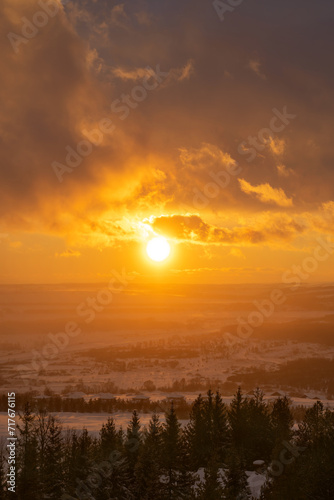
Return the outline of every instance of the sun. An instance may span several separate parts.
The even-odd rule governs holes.
[[[161,262],[167,258],[169,256],[170,252],[170,246],[166,238],[162,237],[156,237],[149,241],[146,248],[147,253],[149,257],[153,260],[157,262]]]

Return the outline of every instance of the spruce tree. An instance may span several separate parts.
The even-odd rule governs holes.
[[[93,440],[91,436],[85,427],[80,434],[78,440],[78,456],[77,454],[78,462],[77,464],[80,471],[80,477],[87,477],[91,467],[93,460]]]
[[[221,464],[226,458],[227,447],[230,441],[227,420],[227,411],[226,406],[223,401],[219,392],[217,392],[214,399],[212,421],[213,421],[212,432],[212,448],[217,459]]]
[[[272,448],[271,461],[275,462],[280,460],[280,455],[282,452],[284,442],[289,442],[293,435],[292,426],[293,428],[293,418],[292,413],[290,409],[290,403],[289,399],[285,396],[284,398],[278,398],[274,401],[272,409],[270,416],[271,423],[272,437]]]
[[[162,426],[160,422],[158,414],[153,414],[148,429],[145,434],[145,440],[138,458],[138,462],[136,468],[136,476],[139,495],[140,499],[145,500],[158,499],[161,492],[161,485],[160,481],[161,471],[161,458],[163,453],[162,444]]]
[[[37,444],[37,438],[36,417],[31,411],[29,403],[27,403],[24,408],[23,415],[20,416],[21,424],[18,424],[17,459],[17,487],[18,497],[27,500],[39,500],[41,488],[39,482],[39,473],[37,455],[38,451]]]
[[[129,468],[129,464],[126,455],[125,447],[119,450],[115,448],[110,454],[107,460],[92,467],[92,471],[93,473],[97,472],[102,478],[102,484],[93,493],[95,499],[98,500],[122,499],[131,500],[137,498],[135,487],[134,475]]]
[[[268,406],[264,401],[263,396],[263,392],[257,388],[253,397],[247,400],[246,401],[246,413],[247,417],[246,422],[246,444],[247,450],[246,457],[248,466],[252,464],[254,460],[262,459],[268,462],[271,458],[273,446],[273,437],[270,416]]]
[[[193,500],[194,496],[193,488],[195,481],[197,478],[197,474],[192,471],[191,465],[191,461],[187,444],[187,440],[185,432],[181,430],[180,443],[180,464],[178,469],[179,473],[178,483],[180,495],[179,499],[188,500]]]
[[[76,432],[73,430],[68,430],[65,435],[64,440],[64,477],[65,489],[66,493],[74,496],[74,491],[76,486],[77,468],[77,455],[78,441]]]
[[[63,491],[64,487],[63,451],[63,442],[61,434],[62,428],[53,416],[49,416],[49,421],[47,438],[43,455],[40,456],[41,464],[43,463],[43,474],[41,478],[41,488],[44,493],[45,498],[52,500],[59,500]]]
[[[188,469],[187,458],[185,451],[185,440],[182,435],[181,430],[181,426],[179,422],[174,408],[172,403],[170,410],[166,414],[166,422],[163,426],[162,441],[163,448],[162,461],[162,498],[168,500],[173,500],[190,499],[192,478]]]
[[[141,426],[140,421],[137,410],[134,410],[132,416],[132,417],[127,429],[125,445],[127,459],[131,470],[133,473],[137,462],[142,440],[141,430],[140,432]]]
[[[214,409],[214,398],[211,389],[207,392],[207,397],[203,405],[203,413],[205,428],[204,455],[205,453],[205,464],[207,464],[210,459],[213,450],[214,436],[213,413]]]
[[[64,473],[66,488],[66,492],[68,492],[68,487],[71,494],[79,496],[87,494],[87,487],[85,483],[90,474],[94,460],[93,459],[93,439],[88,433],[87,429],[83,429],[83,431],[79,434],[73,431],[67,440],[66,444],[64,466]]]
[[[170,410],[166,414],[166,422],[163,427],[162,441],[164,450],[162,464],[163,464],[164,486],[163,490],[165,495],[165,498],[169,500],[173,499],[177,499],[177,490],[178,468],[180,465],[180,426],[172,403]]]
[[[204,416],[204,401],[201,395],[199,395],[192,406],[189,422],[185,430],[189,452],[191,468],[197,471],[200,467],[204,467],[207,462],[206,448],[208,436],[207,435],[207,428]]]
[[[223,461],[226,451],[228,440],[227,415],[226,408],[218,391],[215,396],[210,389],[207,395],[207,399],[203,399],[200,395],[195,401],[190,414],[190,421],[185,431],[189,447],[189,452],[192,469],[196,470],[201,467],[205,467],[211,459],[213,452],[219,461]]]
[[[329,410],[325,410],[322,403],[318,401],[314,406],[306,411],[304,419],[300,424],[295,436],[290,442],[284,441],[281,448],[280,462],[272,463],[270,468],[275,471],[268,480],[263,492],[263,499],[279,500],[283,498],[287,500],[303,500],[309,498],[315,500],[329,500],[334,499],[334,413]]]
[[[270,416],[274,443],[280,443],[284,440],[288,441],[292,438],[293,416],[290,408],[291,402],[288,397],[284,396],[283,398],[279,397],[274,401],[272,409]]]
[[[114,449],[118,448],[119,440],[115,424],[113,418],[109,417],[106,423],[102,425],[102,428],[100,432],[100,455],[102,460],[107,460]]]
[[[308,498],[327,500],[334,498],[334,412],[324,408],[322,403],[319,400],[313,407],[307,410],[304,418],[299,427],[295,443],[298,447],[299,454],[296,458],[295,465],[302,477],[303,493]]]
[[[139,498],[138,495],[138,490],[136,482],[136,467],[138,460],[139,454],[141,450],[142,440],[141,426],[139,417],[138,412],[134,409],[132,417],[127,429],[125,444],[125,454],[128,466],[128,471],[130,479],[131,484],[131,488],[135,498]]]
[[[232,447],[239,455],[243,455],[245,451],[246,440],[247,436],[247,405],[244,398],[240,387],[239,387],[230,405],[228,415],[228,419],[230,427],[231,437],[232,443]]]

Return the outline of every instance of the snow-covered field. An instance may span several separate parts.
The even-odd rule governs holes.
[[[188,382],[194,380],[205,383],[209,379],[224,383],[230,376],[246,370],[259,369],[274,370],[285,361],[303,358],[321,358],[334,359],[334,337],[323,342],[319,333],[322,327],[334,332],[334,286],[306,286],[288,296],[286,301],[265,323],[264,333],[259,339],[257,329],[250,337],[231,346],[226,339],[226,333],[236,334],[237,320],[254,310],[253,300],[265,300],[273,289],[273,285],[253,286],[195,286],[135,287],[116,295],[111,305],[96,314],[95,320],[88,324],[78,314],[77,307],[91,297],[95,297],[100,285],[53,286],[0,286],[0,393],[10,391],[25,392],[31,389],[42,395],[47,388],[58,394],[81,389],[87,392],[114,392],[112,387],[128,392],[132,390],[149,392],[170,386],[176,381]],[[77,336],[63,336],[67,321],[75,322],[81,330]],[[290,339],[299,328],[308,328],[311,324],[312,330],[306,338]],[[282,332],[282,338],[270,338],[271,330],[277,328]],[[326,394],[309,391],[307,396],[325,398]]]
[[[334,347],[317,344],[303,343],[264,341],[249,339],[232,352],[226,351],[226,356],[214,349],[210,352],[199,351],[194,357],[181,357],[172,353],[176,348],[166,348],[160,357],[122,357],[123,367],[119,367],[113,362],[98,360],[91,355],[82,352],[82,346],[73,346],[48,363],[43,369],[34,370],[31,351],[21,350],[1,351],[0,358],[1,377],[0,382],[0,392],[14,391],[19,392],[34,390],[41,394],[48,388],[57,393],[88,388],[84,392],[113,392],[113,386],[127,392],[131,390],[146,391],[145,382],[151,381],[155,388],[172,386],[174,382],[184,380],[188,382],[194,379],[202,383],[209,379],[226,382],[227,378],[241,371],[258,369],[275,370],[282,362],[303,358],[334,358]],[[101,349],[101,343],[85,343],[85,350]],[[310,392],[309,397],[322,397],[326,394]],[[105,344],[103,349],[110,349],[110,344]]]

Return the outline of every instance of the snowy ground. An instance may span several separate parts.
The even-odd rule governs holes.
[[[202,382],[213,379],[225,382],[229,376],[244,370],[257,368],[273,370],[286,361],[301,358],[334,358],[334,341],[320,342],[320,330],[328,327],[329,332],[334,331],[334,286],[305,286],[287,296],[287,301],[264,323],[268,330],[268,337],[256,338],[257,331],[248,338],[231,347],[226,341],[225,333],[236,334],[236,321],[254,310],[254,300],[262,301],[269,297],[274,285],[253,286],[199,286],[159,287],[155,289],[136,287],[116,296],[112,304],[96,315],[95,321],[87,325],[77,313],[77,306],[90,297],[94,297],[99,289],[98,285],[0,287],[0,393],[9,391],[24,392],[31,389],[42,395],[47,387],[58,394],[70,387],[76,391],[80,385],[87,392],[113,392],[106,386],[112,384],[125,391],[134,390],[143,391],[145,381],[151,381],[156,388],[170,386],[176,381],[197,379]],[[68,321],[77,322],[82,333],[74,337],[64,337],[64,327]],[[313,330],[306,341],[289,339],[289,331],[293,337],[298,328],[304,329],[310,325]],[[270,332],[276,328],[281,328],[282,340],[270,340]],[[307,393],[310,399],[314,397],[324,398],[325,394]]]
[[[73,346],[48,363],[45,368],[37,371],[33,369],[31,351],[21,350],[1,351],[0,356],[0,393],[10,391],[23,392],[34,390],[42,395],[47,387],[60,395],[65,389],[78,390],[78,384],[89,392],[114,392],[109,387],[110,383],[116,387],[128,391],[132,390],[145,391],[145,381],[151,381],[156,388],[171,386],[175,382],[183,379],[187,382],[196,379],[202,383],[209,379],[225,382],[229,376],[245,370],[263,369],[274,370],[283,362],[302,358],[334,358],[334,347],[319,344],[267,341],[249,339],[239,348],[225,355],[212,348],[212,352],[201,352],[200,347],[195,357],[180,357],[175,354],[175,347],[166,348],[160,358],[138,357],[139,358],[120,356],[123,365],[120,369],[115,362],[101,361],[86,353],[96,348],[101,350],[101,343],[85,343],[85,354],[82,353],[82,345]],[[310,392],[309,397],[325,397],[320,393]],[[110,349],[110,344],[105,344],[103,349]],[[195,345],[195,341],[189,343]]]
[[[249,488],[253,499],[259,499],[261,492],[261,488],[265,482],[266,478],[264,474],[261,474],[255,471],[246,471],[247,479]],[[205,470],[201,467],[197,472],[198,480],[195,485],[195,489],[203,483],[205,483]],[[220,478],[219,482],[224,485],[225,470],[219,468],[219,478]]]

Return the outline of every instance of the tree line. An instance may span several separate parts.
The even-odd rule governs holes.
[[[176,500],[244,500],[252,498],[246,471],[254,471],[254,461],[259,461],[264,482],[260,499],[287,500],[329,500],[334,498],[334,413],[318,401],[313,407],[307,410],[303,419],[295,430],[290,400],[286,397],[278,397],[271,405],[264,401],[262,392],[257,389],[252,397],[245,397],[239,387],[229,407],[224,404],[220,394],[209,391],[206,396],[198,396],[192,407],[189,422],[182,428],[173,405],[167,410],[163,423],[157,413],[153,413],[147,429],[142,427],[138,413],[135,409],[127,429],[118,429],[111,415],[95,438],[86,431],[65,430],[54,416],[44,411],[34,413],[27,402],[17,430],[17,476],[16,493],[6,492],[6,457],[3,448],[0,463],[0,500],[10,498],[14,500]]]

